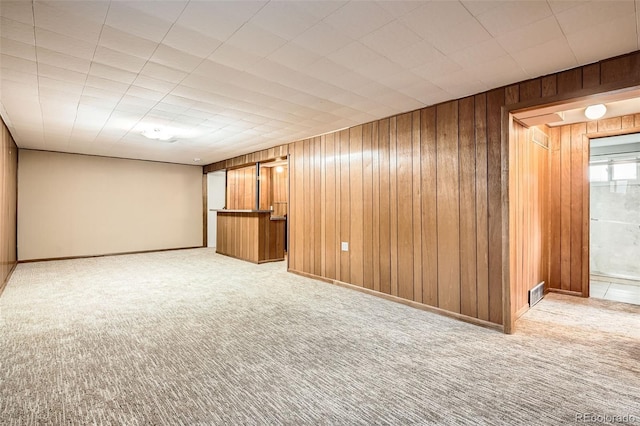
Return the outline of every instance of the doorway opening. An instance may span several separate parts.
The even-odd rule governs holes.
[[[590,139],[589,183],[590,189],[590,292],[591,297],[640,305],[640,227],[640,133]]]

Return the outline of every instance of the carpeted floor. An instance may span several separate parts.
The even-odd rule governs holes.
[[[347,289],[286,273],[283,263],[255,265],[214,254],[212,248],[144,254],[24,264],[18,266],[0,299],[0,424],[123,424],[127,425],[204,424],[549,424],[573,423],[581,412],[597,416],[628,416],[609,419],[640,423],[640,306],[550,294],[518,322],[518,333],[510,336]]]

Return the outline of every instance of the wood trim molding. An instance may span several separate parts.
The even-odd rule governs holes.
[[[188,247],[184,247],[161,249],[135,251],[123,252],[100,254],[93,255],[73,256],[52,258],[32,259],[20,260],[17,262],[18,264],[27,263],[44,262],[64,260],[82,259],[89,258],[105,257],[114,256],[136,254],[141,254],[150,253],[171,251],[178,250],[186,250],[193,249],[202,248],[202,246],[192,246]]]
[[[357,291],[384,299],[406,305],[411,307],[462,321],[494,330],[504,332],[504,326],[464,315],[452,312],[395,296],[344,282],[338,280],[334,280],[304,272],[289,269],[286,271],[305,277]]]
[[[12,266],[4,281],[0,286],[0,296],[1,296],[9,281],[11,277],[17,266],[17,262],[12,265]]]

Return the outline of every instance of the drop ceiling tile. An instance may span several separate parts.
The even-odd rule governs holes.
[[[443,56],[443,57],[436,59],[425,64],[411,69],[412,72],[421,77],[429,81],[450,73],[460,70],[461,66],[450,59]]]
[[[172,68],[150,61],[145,64],[140,74],[156,79],[174,83],[178,83],[186,77],[187,73],[183,72],[183,71]]]
[[[206,58],[216,50],[223,42],[188,28],[178,25],[174,25],[162,41],[163,44],[197,57],[202,58]]]
[[[172,22],[161,19],[131,7],[126,2],[111,2],[105,24],[111,27],[151,41],[160,42],[171,26]],[[148,2],[149,7],[153,7],[154,2]]]
[[[508,53],[513,54],[525,49],[553,40],[564,37],[563,33],[554,17],[549,17],[510,32],[496,38],[498,42]]]
[[[517,2],[505,2],[501,4],[499,8],[493,8],[477,15],[476,18],[482,25],[492,36],[496,37],[513,30],[551,16],[552,12],[547,2],[535,1],[519,1]]]
[[[32,3],[28,1],[7,1],[3,0],[0,4],[0,15],[6,18],[26,24],[30,26],[34,25],[32,9]]]
[[[268,56],[268,59],[288,67],[295,70],[299,70],[320,59],[320,55],[292,43],[289,43],[284,45]]]
[[[584,4],[584,1],[578,0],[546,0],[554,13],[555,15],[565,10]]]
[[[93,88],[97,90],[102,90],[106,92],[112,93],[117,95],[119,99],[127,91],[131,84],[112,80],[94,75],[89,75],[85,83],[85,88]]]
[[[166,93],[156,91],[133,85],[127,89],[126,95],[134,96],[140,98],[151,100],[157,102],[161,100],[165,97]]]
[[[100,38],[99,45],[105,47],[145,59],[148,59],[153,54],[159,43],[147,39],[143,37],[137,36],[121,30],[105,25],[103,28]]]
[[[583,31],[587,28],[609,21],[627,16],[635,16],[636,12],[634,3],[629,1],[593,1],[591,2],[584,2],[580,5],[563,11],[557,14],[556,18],[560,25],[564,34],[570,34]]]
[[[1,37],[0,40],[0,50],[3,54],[20,58],[32,61],[36,61],[36,53],[34,45],[22,43],[14,40]]]
[[[142,98],[128,94],[125,94],[121,99],[118,106],[126,105],[137,106],[145,108],[148,110],[154,107],[158,102],[155,100],[144,98]]]
[[[424,4],[424,2],[420,0],[411,0],[407,1],[401,0],[393,1],[384,0],[380,1],[375,2],[383,8],[394,17],[397,18],[401,17],[410,13],[417,8]]]
[[[461,2],[463,5],[472,15],[477,16],[483,13],[485,13],[501,6],[505,1],[488,1],[466,0],[462,0]]]
[[[395,20],[374,31],[361,39],[362,43],[377,52],[383,55],[390,56],[395,52],[399,50],[410,46],[421,41],[421,38],[413,31],[399,21]]]
[[[528,76],[524,70],[518,66],[512,57],[507,55],[501,58],[480,64],[468,69],[472,75],[486,85],[489,89],[521,81],[526,80]]]
[[[142,58],[124,53],[101,46],[97,46],[93,60],[94,63],[98,63],[137,74],[142,69],[146,62],[146,60]]]
[[[394,20],[393,15],[375,2],[366,2],[350,1],[344,6],[338,9],[324,19],[324,22],[344,33],[355,40],[360,38],[389,23]]]
[[[303,72],[310,76],[320,79],[326,79],[326,81],[331,81],[335,78],[349,71],[347,68],[323,56],[322,58],[314,62],[301,70]]]
[[[45,64],[39,64],[38,69],[38,73],[39,77],[46,77],[58,80],[80,85],[84,85],[87,78],[87,74],[69,70]]]
[[[56,33],[36,27],[35,30],[37,46],[79,58],[92,60],[95,49],[95,45],[78,39]]]
[[[53,32],[91,43],[97,42],[103,25],[105,16],[100,17],[96,20],[89,18],[85,15],[76,15],[74,11],[67,8],[57,8],[54,3],[34,2],[35,22],[37,27]],[[106,16],[106,8],[104,12]]]
[[[115,108],[119,102],[119,98],[117,99],[89,96],[86,94],[87,88],[85,90],[80,98],[79,104],[89,106],[101,106],[107,108]]]
[[[428,42],[424,40],[394,52],[389,53],[388,58],[402,65],[407,69],[413,68],[427,64],[431,62],[440,61],[445,59],[445,55]]]
[[[256,63],[262,59],[262,57],[258,56],[239,48],[231,46],[227,44],[223,44],[211,55],[207,58],[210,60],[217,63],[228,66],[240,71],[250,68]]]
[[[78,58],[69,55],[43,48],[37,46],[36,50],[38,63],[45,64],[67,69],[78,72],[85,73],[89,72],[91,61],[87,59]]]
[[[490,39],[473,46],[454,53],[450,55],[451,59],[463,67],[469,67],[481,63],[499,58],[506,55],[507,53],[495,39]]]
[[[366,66],[376,61],[381,58],[381,55],[357,41],[351,43],[328,55],[327,58],[344,67],[351,70]]]
[[[160,1],[156,0],[152,2],[148,1],[133,1],[127,0],[127,6],[143,13],[150,15],[168,22],[174,22],[181,14],[188,2],[187,0],[173,0],[169,1],[161,0]]]
[[[449,29],[455,27],[464,22],[468,22],[475,18],[457,1],[445,1],[443,2],[427,2],[410,13],[400,18],[401,21],[415,32],[423,37],[428,37],[440,31]]]
[[[112,67],[108,65],[102,64],[96,62],[92,62],[91,67],[89,72],[90,76],[94,76],[118,82],[127,84],[131,84],[136,78],[136,74],[119,68]]]
[[[383,57],[382,57],[367,65],[356,68],[356,71],[367,77],[371,79],[377,80],[386,76],[398,73],[404,69],[402,66]]]
[[[426,38],[432,45],[445,54],[450,54],[462,50],[491,39],[491,35],[473,18],[469,18],[460,23],[451,26],[432,33]]]
[[[635,16],[631,15],[625,15],[620,18],[609,20],[597,25],[593,25],[580,31],[571,33],[567,35],[568,42],[577,59],[579,64],[591,63],[605,56],[614,56],[634,51],[638,49],[638,36]]]
[[[53,100],[58,99],[68,99],[69,102],[74,102],[77,104],[82,93],[82,86],[42,77],[40,77],[38,86],[40,99],[48,98]]]
[[[250,22],[286,40],[291,40],[299,35],[318,22],[320,18],[308,12],[305,7],[306,3],[290,2],[281,1],[275,2],[271,1],[254,15]]]
[[[261,5],[251,1],[245,2],[206,2],[190,2],[189,3],[180,17],[175,23],[179,25],[201,33],[218,40],[225,41],[253,15],[258,10]]]
[[[37,74],[37,63],[34,61],[20,58],[13,56],[5,55],[3,52],[0,56],[0,67],[4,69],[4,68],[11,69],[15,71],[23,72],[33,74]]]
[[[141,87],[147,89],[163,93],[168,93],[176,86],[175,83],[168,82],[156,79],[146,76],[142,75],[138,75],[134,80],[133,85]]]
[[[2,17],[0,19],[0,36],[9,39],[28,44],[35,45],[34,31],[33,26]]]
[[[253,24],[247,23],[235,32],[225,43],[229,45],[243,50],[258,57],[265,57],[273,52],[287,43],[287,40],[280,37]]]
[[[305,48],[322,56],[327,55],[354,41],[340,31],[335,29],[323,22],[319,22],[319,23],[310,28],[299,36],[294,39],[293,42]]]
[[[520,67],[523,68],[530,78],[541,76],[560,70],[576,67],[578,63],[566,39],[563,37],[558,39],[549,41],[518,52],[511,55]]]
[[[163,44],[160,44],[150,60],[159,64],[177,69],[188,73],[195,69],[204,59]]]
[[[27,85],[32,85],[37,86],[37,75],[28,73],[21,72],[7,68],[2,68],[0,72],[0,84],[3,89],[6,84],[9,84],[11,82],[21,83]]]

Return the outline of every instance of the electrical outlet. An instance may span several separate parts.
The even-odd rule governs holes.
[[[348,252],[349,250],[349,243],[347,242],[341,242],[341,251]]]

